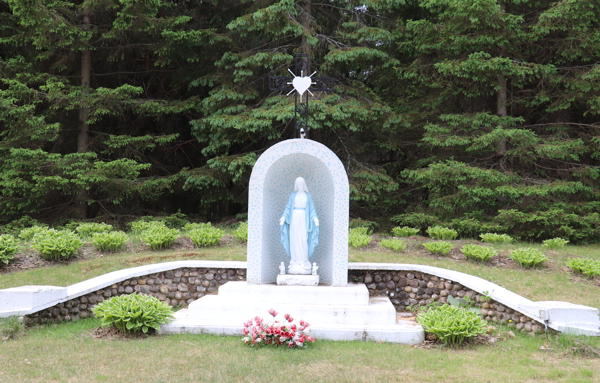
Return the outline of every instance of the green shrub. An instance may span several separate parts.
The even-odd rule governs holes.
[[[172,308],[156,298],[146,295],[139,295],[133,292],[133,294],[117,296],[102,302],[95,306],[92,310],[96,317],[101,319],[101,326],[113,326],[123,333],[133,333],[140,332],[147,333],[150,328],[158,330],[161,324],[167,323],[174,318]]]
[[[178,234],[178,230],[174,229],[170,229],[165,226],[155,226],[150,226],[147,230],[143,231],[140,236],[143,241],[153,250],[161,249],[170,247],[173,241],[177,238]]]
[[[212,227],[202,228],[193,230],[188,232],[187,235],[197,247],[203,247],[214,246],[218,244],[220,240],[224,233],[224,231],[220,229]]]
[[[534,267],[549,259],[537,249],[533,248],[519,248],[511,251],[510,257],[524,267]]]
[[[407,213],[394,216],[389,220],[399,225],[405,225],[411,227],[416,227],[422,229],[431,226],[440,225],[440,220],[436,217],[432,215],[421,213]]]
[[[164,222],[160,221],[147,221],[142,219],[130,223],[131,229],[132,232],[136,234],[140,234],[145,231],[149,230],[149,229],[158,227],[162,227],[166,228],[166,226]]]
[[[372,242],[372,237],[368,233],[369,228],[363,227],[357,227],[359,228],[354,228],[349,231],[348,240],[349,245],[355,248],[358,248],[363,246],[367,246]]]
[[[40,223],[35,219],[34,219],[29,216],[25,215],[19,219],[12,221],[6,225],[0,226],[0,231],[5,234],[10,234],[14,236],[18,235],[22,229],[34,226],[44,226]]]
[[[486,234],[480,234],[480,236],[483,242],[488,243],[511,243],[513,240],[513,238],[506,234],[488,233],[484,233]]]
[[[37,234],[44,231],[48,230],[48,226],[31,226],[33,227],[22,229],[20,232],[19,237],[26,241],[30,241]]]
[[[127,240],[127,234],[121,231],[115,231],[113,232],[107,232],[97,233],[93,234],[91,241],[96,248],[101,251],[116,251],[122,249],[124,245]]]
[[[21,319],[17,316],[11,316],[4,318],[0,318],[0,338],[16,339],[22,336],[25,330],[24,325]]]
[[[382,239],[380,243],[381,246],[389,249],[395,251],[402,251],[406,250],[407,246],[405,242],[399,239]]]
[[[459,346],[467,339],[485,333],[485,327],[488,323],[477,314],[464,308],[447,305],[440,306],[432,308],[425,312],[420,313],[417,317],[417,321],[421,324],[426,332],[435,334],[438,339],[446,345],[453,346]]]
[[[473,244],[469,244],[461,247],[461,252],[465,255],[467,259],[483,262],[485,262],[497,254],[496,250],[490,247],[481,246]]]
[[[368,229],[367,233],[365,234],[372,234],[379,226],[379,224],[375,222],[366,220],[363,220],[359,218],[354,219],[350,220],[349,224],[349,228],[351,229],[355,228],[364,227]]]
[[[412,228],[407,226],[402,226],[404,227],[394,227],[392,230],[393,235],[396,237],[408,237],[413,236],[419,234],[420,230],[420,229],[416,228]]]
[[[187,219],[187,215],[183,213],[182,214],[179,208],[177,212],[165,217],[161,217],[157,220],[164,222],[165,226],[172,229],[179,229],[183,227],[189,223]]]
[[[233,232],[236,237],[237,238],[244,242],[248,242],[248,223],[247,221],[245,222],[241,222],[236,230]]]
[[[453,244],[448,242],[438,241],[440,242],[432,242],[424,243],[423,245],[426,249],[432,253],[439,255],[445,256],[446,255],[452,250],[453,246]]]
[[[573,272],[581,274],[589,278],[593,278],[600,275],[600,261],[586,258],[575,258],[570,260],[565,264],[573,270]]]
[[[432,226],[428,227],[427,232],[430,237],[434,239],[445,240],[452,240],[456,239],[457,235],[458,235],[456,231],[445,227],[439,226]]]
[[[92,237],[96,233],[102,233],[111,231],[113,227],[111,225],[103,223],[84,223],[80,225],[74,230],[83,238],[87,238]]]
[[[187,232],[194,230],[207,228],[211,228],[212,226],[211,222],[208,222],[204,223],[187,223],[184,227],[184,231]]]
[[[82,223],[74,219],[68,218],[66,219],[62,219],[58,221],[53,224],[53,228],[57,230],[75,231],[77,227],[79,227]]]
[[[543,241],[543,246],[549,249],[553,250],[557,250],[563,248],[569,241],[562,238],[556,238],[550,239]]]
[[[68,259],[74,255],[79,247],[83,245],[83,243],[77,235],[70,231],[62,230],[60,231],[53,229],[48,230],[37,234],[33,237],[33,245],[32,247],[40,253],[44,259],[55,261],[56,260],[64,260]]]
[[[472,238],[477,237],[480,233],[484,232],[501,231],[506,230],[502,226],[496,223],[491,222],[481,221],[475,218],[463,218],[459,219],[452,219],[451,222],[445,225],[457,231],[460,237],[465,238],[465,237]]]
[[[12,259],[19,249],[20,245],[18,240],[14,236],[10,234],[0,234],[0,262],[7,264]]]

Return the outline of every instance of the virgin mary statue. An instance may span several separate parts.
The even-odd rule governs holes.
[[[290,196],[280,221],[280,240],[287,254],[291,258],[288,269],[288,274],[311,274],[311,264],[309,260],[312,256],[315,248],[318,243],[319,229],[319,222],[312,197],[308,190],[305,180],[301,177],[297,177],[295,181],[294,191]]]

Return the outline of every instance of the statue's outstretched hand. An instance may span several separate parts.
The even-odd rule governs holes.
[[[282,225],[284,224],[285,220],[286,219],[282,216],[279,221],[279,224]]]
[[[318,218],[315,217],[314,220],[315,225],[318,226],[319,226],[319,222]]]

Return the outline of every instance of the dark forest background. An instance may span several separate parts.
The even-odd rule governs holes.
[[[474,237],[483,232],[503,232],[531,241],[561,236],[577,243],[600,241],[600,1],[588,0],[418,0],[278,0],[63,0],[0,0],[0,225],[27,215],[48,223],[69,219],[125,222],[142,215],[168,215],[179,211],[197,219],[218,222],[246,212],[248,179],[255,160],[270,146],[293,135],[294,98],[268,89],[268,76],[286,76],[297,52],[310,54],[312,71],[335,78],[335,92],[316,94],[310,104],[310,137],[334,150],[346,167],[351,183],[351,217],[379,222],[383,227],[406,225],[424,228],[435,223],[455,228],[463,237]]]

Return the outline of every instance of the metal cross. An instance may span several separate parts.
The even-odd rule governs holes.
[[[288,69],[293,77],[289,77],[269,76],[269,89],[275,91],[285,91],[289,95],[295,91],[295,113],[293,138],[305,138],[308,132],[308,103],[309,95],[314,96],[312,92],[318,91],[327,92],[332,90],[330,84],[334,81],[334,77],[313,77],[316,71],[309,76],[304,75],[308,73],[309,65],[309,61],[308,54],[299,53],[296,55],[295,70],[295,74]]]

